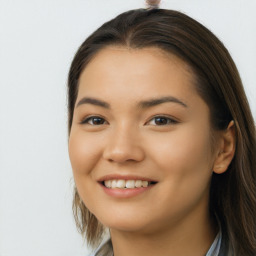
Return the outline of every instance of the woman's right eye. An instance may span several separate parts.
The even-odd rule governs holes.
[[[90,117],[89,117],[81,121],[81,124],[85,124],[94,125],[94,126],[106,124],[106,120],[104,118],[97,116],[92,116]]]

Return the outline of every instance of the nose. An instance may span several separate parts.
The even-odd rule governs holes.
[[[108,142],[104,150],[103,154],[103,158],[111,162],[121,163],[130,162],[138,162],[142,161],[145,157],[145,154],[138,131],[134,129],[127,127],[122,126],[118,128],[111,131],[111,135],[108,138]]]

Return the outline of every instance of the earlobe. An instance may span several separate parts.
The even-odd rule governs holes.
[[[235,153],[236,141],[236,134],[234,121],[232,119],[229,124],[226,130],[223,131],[220,137],[219,151],[217,156],[214,162],[213,171],[218,174],[224,173],[228,168],[233,158]]]

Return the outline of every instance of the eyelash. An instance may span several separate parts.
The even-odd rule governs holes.
[[[105,122],[106,122],[105,119],[99,116],[91,116],[86,118],[79,123],[84,124],[88,124],[93,126],[102,125],[104,124],[102,123],[98,124],[88,123],[92,120],[95,119],[99,119],[104,121]]]
[[[81,121],[81,124],[88,124],[93,126],[97,126],[106,124],[107,121],[103,118],[99,116],[91,116]],[[160,119],[165,120],[166,123],[158,125],[156,124],[153,126],[160,126],[173,125],[179,123],[178,121],[170,117],[162,115],[157,115],[159,116],[155,116],[145,123],[147,124],[151,122],[153,120]],[[93,119],[97,119],[101,121],[99,124],[94,124],[89,122],[93,120]]]
[[[173,118],[172,118],[168,116],[162,115],[157,115],[159,116],[155,116],[148,121],[147,123],[149,123],[153,120],[155,120],[156,123],[156,119],[161,119],[166,121],[166,123],[159,125],[154,124],[156,125],[154,126],[160,126],[173,125],[178,123],[178,121]]]

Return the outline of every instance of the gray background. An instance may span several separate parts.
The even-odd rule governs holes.
[[[73,256],[88,255],[89,251],[76,230],[72,216],[71,208],[72,188],[72,173],[68,157],[67,144],[66,83],[68,70],[73,56],[78,47],[87,36],[105,21],[124,11],[135,8],[141,8],[145,6],[143,0],[132,0],[126,1],[114,0],[0,0],[0,256]],[[254,117],[256,117],[256,88],[255,84],[256,60],[256,20],[255,15],[256,1],[252,0],[216,0],[212,1],[208,0],[166,0],[162,2],[162,7],[183,11],[196,19],[212,30],[224,43],[229,50],[238,67],[250,102]]]

